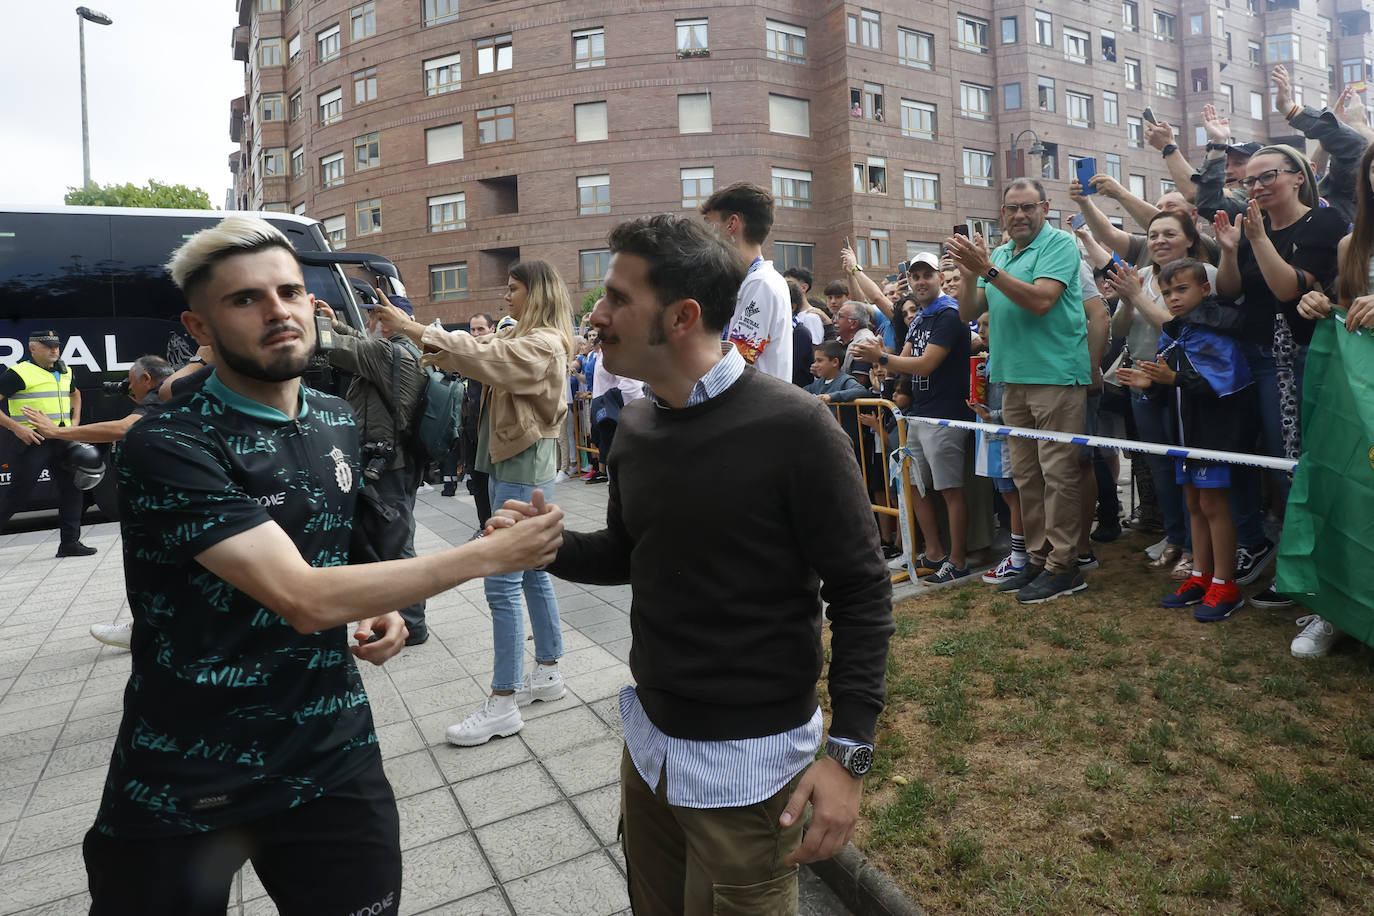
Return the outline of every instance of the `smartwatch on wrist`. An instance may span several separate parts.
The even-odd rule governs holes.
[[[879,366],[887,366],[889,357],[888,353],[884,353],[879,356],[878,361]]]
[[[1174,153],[1178,151],[1179,147],[1173,143],[1169,143],[1161,150],[1162,157],[1166,159]]]
[[[837,761],[855,778],[862,778],[872,767],[874,756],[872,746],[860,744],[849,745],[840,744],[832,740],[826,740],[825,755]]]
[[[993,281],[1000,274],[1000,270],[995,267],[990,267],[984,275],[985,280],[989,282]]]

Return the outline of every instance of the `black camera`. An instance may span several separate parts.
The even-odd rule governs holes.
[[[129,393],[130,385],[128,377],[118,381],[108,381],[102,382],[103,390],[110,393],[116,393],[126,395]]]
[[[363,474],[366,479],[374,481],[379,479],[395,457],[395,448],[392,442],[378,440],[362,444],[362,456],[364,464]]]

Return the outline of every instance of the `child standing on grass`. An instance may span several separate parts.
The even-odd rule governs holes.
[[[1203,263],[1190,258],[1172,261],[1156,274],[1158,289],[1172,318],[1164,324],[1157,361],[1142,361],[1117,373],[1124,382],[1162,401],[1168,416],[1166,427],[1180,446],[1230,451],[1242,451],[1259,420],[1259,407],[1248,364],[1232,336],[1243,321],[1240,310],[1220,305],[1212,294]],[[1204,623],[1226,619],[1245,602],[1235,582],[1236,533],[1229,506],[1230,466],[1190,459],[1176,459],[1176,479],[1184,488],[1190,516],[1195,561],[1192,576],[1160,603],[1168,609],[1198,605],[1193,618]]]
[[[1014,578],[1021,573],[1028,558],[1022,521],[1020,499],[1012,475],[1010,451],[1006,436],[980,430],[976,432],[975,472],[977,476],[991,479],[996,490],[1008,507],[1011,553],[992,569],[980,577],[986,584],[997,585]],[[997,424],[1002,423],[1002,400],[1005,383],[991,381],[990,374],[986,390],[986,405],[969,400],[968,404],[982,422]],[[978,334],[983,341],[989,340],[988,317],[986,312],[978,318]],[[989,348],[988,359],[990,364],[993,357]]]

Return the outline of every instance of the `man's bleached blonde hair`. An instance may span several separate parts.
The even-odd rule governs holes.
[[[229,256],[254,253],[275,247],[283,249],[296,259],[296,253],[289,240],[280,230],[261,218],[249,216],[228,216],[212,227],[197,232],[175,251],[165,266],[172,279],[189,303],[194,293],[208,281],[215,265]]]

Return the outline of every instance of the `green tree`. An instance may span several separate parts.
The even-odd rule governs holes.
[[[605,288],[599,286],[588,291],[584,296],[579,316],[586,315],[592,311],[598,301],[605,295]]]
[[[169,185],[150,179],[147,186],[136,186],[130,183],[104,185],[94,185],[85,188],[69,187],[63,201],[68,205],[81,206],[105,206],[186,209],[213,209],[209,195],[204,190],[190,188],[183,184]]]

